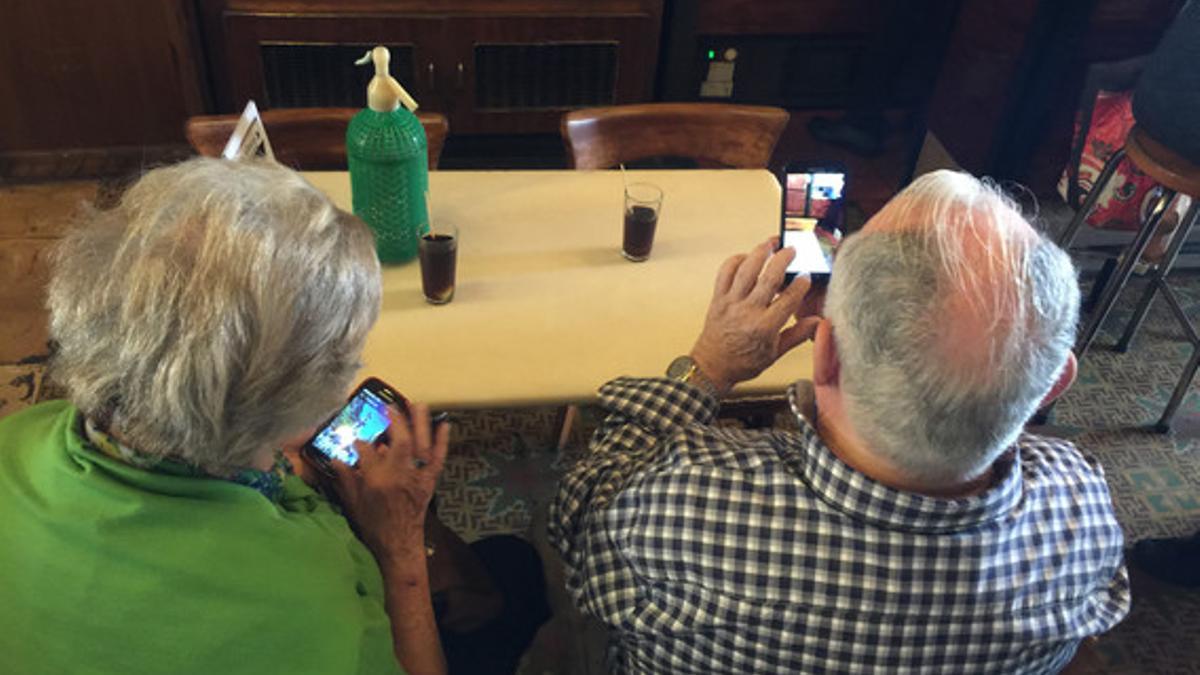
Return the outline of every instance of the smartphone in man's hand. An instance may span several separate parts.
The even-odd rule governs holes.
[[[785,285],[798,275],[807,275],[815,283],[826,282],[832,272],[834,253],[841,238],[844,225],[844,198],[847,174],[845,168],[832,164],[815,165],[800,163],[788,163],[780,177],[783,197],[780,226],[780,247],[792,247],[797,253],[787,269]]]

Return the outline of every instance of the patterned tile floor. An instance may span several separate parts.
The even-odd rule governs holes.
[[[1191,349],[1163,302],[1157,302],[1130,353],[1120,354],[1110,350],[1141,286],[1135,281],[1085,360],[1077,383],[1056,409],[1052,429],[1098,456],[1106,468],[1119,518],[1130,542],[1147,537],[1184,535],[1200,528],[1200,398],[1194,391],[1185,399],[1170,434],[1159,435],[1148,428],[1157,418]],[[595,409],[585,408],[566,451],[553,451],[557,409],[471,411],[457,415],[454,446],[439,490],[442,519],[469,539],[496,533],[519,532],[537,540],[544,525],[543,510],[560,472],[578,455],[597,420]],[[1200,673],[1200,591],[1185,591],[1164,586],[1134,574],[1134,612],[1096,646],[1097,664],[1089,672],[1122,675],[1140,673]],[[0,415],[56,395],[53,387],[43,382],[44,365],[36,363],[0,364]],[[1200,276],[1180,273],[1172,279],[1190,316],[1200,316]],[[576,667],[562,668],[561,663],[579,663],[579,659],[558,654],[556,658],[534,663],[525,672],[583,672]]]

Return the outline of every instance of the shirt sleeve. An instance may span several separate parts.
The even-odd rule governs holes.
[[[630,581],[615,537],[622,524],[613,522],[604,511],[620,493],[639,477],[664,464],[667,458],[667,439],[688,425],[710,423],[715,417],[720,403],[712,395],[692,385],[664,378],[619,378],[604,385],[599,392],[601,406],[609,414],[591,439],[587,454],[565,474],[550,508],[548,531],[550,542],[559,551],[565,566],[566,586],[580,609],[612,625],[616,624],[619,599],[630,597]]]

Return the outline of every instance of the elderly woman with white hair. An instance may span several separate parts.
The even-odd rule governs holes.
[[[359,470],[339,465],[334,485],[346,516],[297,476],[279,448],[300,443],[341,404],[358,369],[361,349],[379,311],[381,283],[372,234],[362,221],[338,209],[296,173],[274,164],[198,159],[149,172],[110,211],[94,212],[57,249],[49,292],[54,375],[71,399],[40,404],[0,422],[0,647],[7,673],[342,673],[441,672],[447,669],[431,595],[426,513],[448,446],[448,427],[431,430],[427,406],[412,404],[411,421],[395,409],[391,435],[378,446],[362,445]],[[516,652],[494,662],[513,663],[541,620],[535,600],[506,601],[503,637]],[[541,566],[531,548],[520,564],[532,589],[541,581]],[[492,582],[508,589],[512,575],[492,569]]]

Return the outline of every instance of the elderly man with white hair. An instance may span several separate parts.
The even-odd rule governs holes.
[[[565,561],[568,588],[579,608],[608,625],[613,669],[641,673],[887,672],[891,673],[1056,672],[1070,661],[1082,639],[1111,629],[1128,611],[1131,599],[1122,557],[1122,536],[1100,466],[1066,441],[1023,434],[1022,425],[1037,408],[1063,392],[1074,379],[1073,341],[1079,299],[1074,267],[1066,254],[1033,229],[997,189],[962,173],[939,172],[918,179],[845,243],[837,257],[821,316],[814,311],[818,296],[802,276],[780,291],[791,252],[769,241],[721,266],[704,329],[689,355],[675,360],[665,378],[619,378],[601,387],[601,402],[609,413],[586,454],[564,479],[551,511],[550,535]],[[747,431],[712,425],[721,397],[737,383],[753,378],[791,348],[813,339],[813,379],[788,390],[800,431]]]

